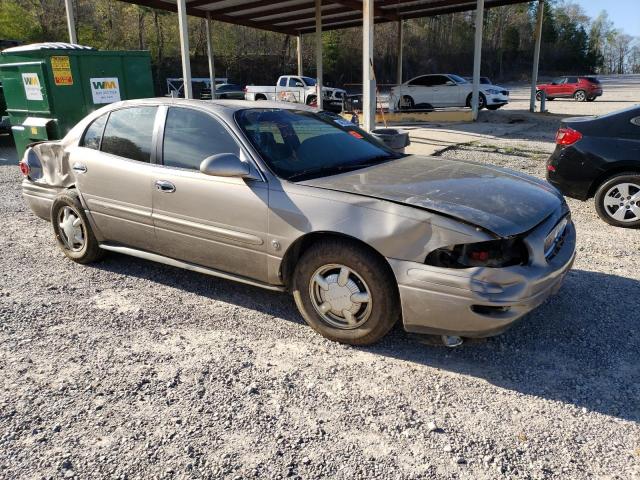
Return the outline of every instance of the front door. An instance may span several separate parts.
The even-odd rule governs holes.
[[[187,107],[169,107],[163,136],[159,141],[159,154],[163,164],[156,167],[153,176],[153,217],[159,248],[163,255],[238,275],[263,281],[267,280],[266,234],[267,230],[268,195],[267,183],[260,180],[212,176],[201,173],[199,168],[202,161],[209,156],[222,153],[232,153],[241,157],[246,156],[233,134],[221,121],[207,112]]]
[[[155,250],[155,241],[153,224],[151,215],[152,205],[152,140],[157,109],[154,105],[119,109],[99,117],[88,127],[79,145],[70,151],[70,162],[76,178],[76,185],[103,239],[108,242],[114,242],[149,251]]]

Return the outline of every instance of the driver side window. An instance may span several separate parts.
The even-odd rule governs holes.
[[[240,150],[238,144],[224,126],[214,118],[206,113],[186,108],[171,107],[168,112],[165,127],[163,145],[163,162],[165,166],[199,170],[201,162],[209,156],[222,153],[231,153],[239,155]]]

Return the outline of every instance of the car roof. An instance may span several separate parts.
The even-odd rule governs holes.
[[[155,97],[153,98],[148,98],[122,101],[111,104],[110,107],[114,109],[129,106],[148,105],[187,106],[209,109],[215,111],[221,111],[225,110],[234,112],[240,110],[252,108],[284,109],[293,110],[314,110],[305,105],[288,102],[266,101],[253,101],[234,99],[201,100],[166,97]]]

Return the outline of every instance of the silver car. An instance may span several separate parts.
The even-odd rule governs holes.
[[[57,242],[66,256],[80,264],[98,260],[106,251],[114,251],[273,290],[292,292],[301,314],[310,326],[330,340],[361,345],[379,341],[399,319],[407,331],[461,337],[480,337],[498,334],[558,290],[575,256],[575,232],[567,205],[558,191],[544,181],[500,168],[446,159],[397,154],[349,122],[280,103],[232,101],[203,102],[178,99],[148,99],[111,104],[89,115],[60,140],[30,146],[21,162],[24,200],[38,216],[51,221]]]

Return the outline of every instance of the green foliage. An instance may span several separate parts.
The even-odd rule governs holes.
[[[30,11],[29,9],[24,7],[17,2],[12,0],[2,0],[0,3],[0,39],[13,40],[24,40],[28,41],[37,40],[41,34],[41,29],[37,19]]]

